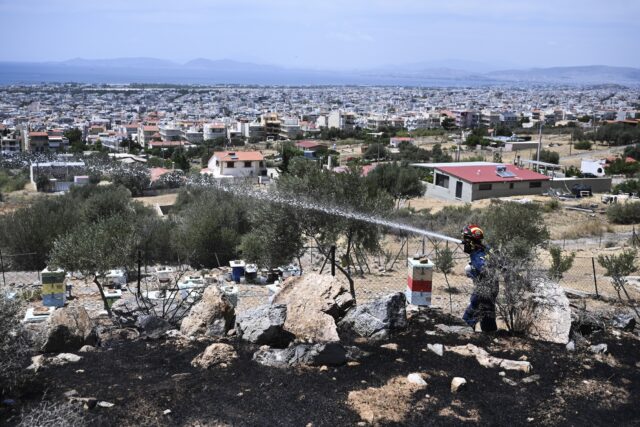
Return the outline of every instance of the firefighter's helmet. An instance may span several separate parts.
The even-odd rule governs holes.
[[[468,224],[463,228],[462,233],[463,240],[471,241],[479,243],[483,240],[484,234],[482,230],[478,225],[474,224]]]

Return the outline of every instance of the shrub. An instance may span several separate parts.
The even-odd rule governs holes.
[[[4,395],[20,385],[25,379],[23,371],[28,361],[29,349],[20,320],[20,316],[23,308],[19,301],[7,298],[4,289],[0,289],[0,395]]]
[[[495,249],[487,259],[484,274],[478,279],[474,292],[489,299],[495,297],[496,288],[499,284],[500,290],[496,299],[496,314],[503,319],[508,330],[514,333],[522,333],[527,332],[535,321],[534,310],[530,295],[535,289],[539,282],[545,278],[544,274],[535,268],[534,258],[530,256],[525,258],[515,255],[511,252]]]
[[[71,427],[80,427],[88,424],[84,417],[78,406],[67,402],[55,402],[43,400],[29,411],[22,416],[19,427],[37,427],[44,426]]]
[[[574,148],[578,150],[591,150],[592,146],[592,142],[587,140],[582,140],[584,141],[578,141],[573,144]]]
[[[534,252],[536,248],[546,243],[550,236],[542,215],[542,208],[538,205],[530,203],[522,204],[510,202],[492,201],[489,207],[483,210],[478,223],[485,232],[485,238],[490,246],[495,249],[501,249],[517,258],[526,259]]]
[[[637,266],[635,260],[638,253],[634,250],[623,250],[620,254],[606,255],[599,255],[597,259],[599,264],[606,270],[606,275],[611,277],[612,283],[620,300],[622,298],[620,292],[622,290],[629,301],[632,301],[625,287],[627,282],[626,276],[628,276],[637,270]],[[631,306],[635,312],[636,316],[640,318],[640,314],[633,304]]]
[[[549,248],[549,252],[551,257],[551,266],[549,270],[549,274],[552,279],[558,280],[562,278],[564,272],[568,271],[571,267],[573,263],[576,254],[572,252],[572,253],[566,256],[562,256],[562,249],[558,246],[552,244]]]
[[[543,206],[544,211],[548,213],[551,212],[558,210],[560,208],[560,204],[558,200],[554,198],[546,202]]]
[[[607,208],[607,216],[612,223],[621,224],[633,224],[640,223],[640,203],[636,202],[627,202],[629,203],[617,204],[612,205]]]

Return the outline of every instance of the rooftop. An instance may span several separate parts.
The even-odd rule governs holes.
[[[436,169],[447,174],[468,182],[473,183],[511,182],[514,181],[536,181],[551,180],[548,176],[526,169],[519,168],[513,165],[509,164],[504,165],[500,164],[496,165],[479,165],[458,166],[455,164],[449,164],[449,166],[436,167]],[[508,174],[514,176],[500,176],[497,172],[497,166],[503,166]]]
[[[220,160],[225,161],[263,161],[264,159],[263,155],[258,151],[223,151],[221,152],[215,152],[213,156]]]

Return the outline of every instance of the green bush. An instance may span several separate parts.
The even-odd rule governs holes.
[[[627,202],[629,203],[611,205],[607,210],[607,216],[612,223],[621,224],[635,224],[640,223],[640,202]]]
[[[591,150],[592,146],[592,142],[587,140],[582,140],[584,141],[580,141],[573,143],[574,149],[581,150]]]
[[[0,171],[0,191],[5,192],[10,192],[22,190],[29,181],[29,179],[26,173],[19,173],[13,174],[7,171]]]

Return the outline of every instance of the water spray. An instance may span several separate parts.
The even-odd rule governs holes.
[[[413,226],[396,222],[390,220],[376,215],[349,210],[343,207],[330,206],[307,200],[303,198],[289,196],[282,193],[270,193],[245,186],[230,184],[222,182],[203,182],[199,180],[199,182],[191,181],[190,184],[199,185],[213,186],[222,191],[234,194],[241,194],[259,200],[286,205],[291,207],[320,212],[342,217],[361,221],[386,227],[400,230],[415,234],[434,238],[440,240],[451,242],[457,244],[462,244],[461,240],[438,233]]]

